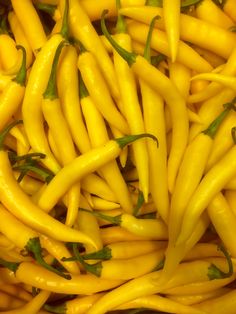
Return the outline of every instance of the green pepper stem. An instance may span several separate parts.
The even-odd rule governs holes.
[[[144,50],[144,57],[149,63],[151,62],[150,51],[151,40],[155,24],[156,20],[161,18],[160,17],[158,14],[157,16],[156,16],[152,19],[150,24],[148,33],[146,42]]]
[[[69,13],[69,0],[65,0],[64,12],[63,16],[62,25],[60,33],[64,39],[68,40],[69,34],[69,23],[68,19]]]
[[[100,250],[95,252],[90,253],[81,255],[81,256],[83,260],[108,260],[112,258],[112,251],[109,247],[105,247]],[[63,257],[62,260],[63,261],[74,261],[78,259],[74,256],[72,257],[67,258]]]
[[[126,27],[125,20],[123,15],[119,14],[119,10],[121,7],[121,5],[120,0],[116,0],[116,7],[118,11],[117,18],[116,29],[116,33],[124,33],[128,32],[126,31]]]
[[[43,267],[47,269],[68,280],[72,278],[71,277],[69,274],[65,274],[61,272],[55,268],[50,265],[46,263],[42,256],[42,249],[39,238],[37,237],[29,239],[29,240],[25,247],[26,250],[32,253],[33,253],[35,260]]]
[[[17,47],[15,48],[23,50],[22,51],[22,63],[19,71],[17,75],[13,80],[13,81],[22,86],[25,86],[26,78],[26,51],[24,47],[20,45],[15,46]]]
[[[1,19],[0,26],[0,34],[9,34],[9,32],[7,24],[7,19],[6,15]]]
[[[133,210],[133,215],[136,216],[137,216],[140,208],[141,208],[144,203],[144,196],[142,191],[140,190],[139,190],[137,203]]]
[[[227,278],[233,275],[233,264],[230,256],[228,252],[222,244],[218,246],[218,248],[224,255],[227,261],[229,270],[227,271],[229,272],[224,272],[218,268],[215,264],[212,263],[208,269],[208,274],[207,274],[210,280],[217,279]]]
[[[54,100],[59,97],[58,96],[56,80],[57,65],[58,65],[60,55],[63,47],[68,44],[68,42],[64,40],[58,45],[58,46],[54,56],[53,62],[49,79],[48,84],[45,91],[43,95],[43,98],[46,99]]]
[[[105,23],[105,16],[108,12],[108,10],[104,10],[102,13],[101,18],[101,28],[103,33],[108,40],[114,48],[129,65],[130,66],[136,62],[136,60],[137,54],[129,52],[120,46],[112,37],[108,31],[108,30]]]
[[[79,73],[79,95],[80,99],[81,99],[85,98],[89,96],[89,93],[86,87],[82,77],[81,73]]]
[[[52,5],[44,3],[35,3],[35,6],[37,9],[47,13],[51,16],[53,17],[55,13],[57,7],[56,5]]]
[[[215,136],[217,131],[218,131],[219,127],[225,118],[228,114],[231,109],[236,110],[235,106],[236,100],[236,98],[235,98],[229,103],[224,104],[225,111],[224,109],[218,116],[208,127],[208,128],[203,131],[202,132],[207,135],[214,139]]]
[[[6,268],[7,268],[15,273],[17,270],[20,264],[21,263],[11,262],[5,261],[4,259],[0,258],[0,265],[1,265]]]
[[[162,54],[157,54],[159,55],[151,56],[151,58],[150,62],[153,66],[158,67],[161,62],[165,60],[166,60],[166,56]]]
[[[54,176],[55,175],[48,170],[38,165],[29,163],[24,163],[26,164],[15,166],[14,165],[13,170],[16,170],[21,171],[22,175],[20,175],[17,181],[20,182],[23,178],[29,171],[33,172],[38,175],[47,183],[49,183],[52,179]]]
[[[23,122],[23,120],[18,120],[14,121],[5,127],[0,134],[0,150],[3,150],[3,145],[4,141],[10,130],[14,127],[19,124],[22,124]]]
[[[11,151],[8,153],[9,159],[12,163],[18,162],[24,160],[32,160],[34,158],[44,159],[46,156],[45,154],[41,153],[31,153],[18,156],[15,152],[11,152]]]
[[[147,133],[141,133],[143,134],[132,135],[128,135],[120,138],[116,138],[114,139],[120,147],[121,149],[133,142],[139,139],[143,138],[148,137],[156,141],[156,142],[158,146],[158,140],[154,135]]]
[[[99,277],[101,276],[102,267],[102,263],[100,262],[99,262],[95,264],[91,265],[85,262],[80,253],[78,249],[77,243],[73,243],[72,245],[73,249],[73,252],[76,258],[82,265],[85,269],[87,271]]]
[[[123,215],[118,215],[113,217],[108,215],[103,214],[98,212],[93,211],[83,208],[80,207],[79,210],[87,212],[98,218],[105,220],[111,223],[116,225],[120,225],[122,221],[121,220],[121,216]]]
[[[50,305],[46,304],[43,307],[45,310],[51,313],[60,314],[66,314],[67,310],[66,308],[66,304],[64,302],[63,304],[55,306]]]

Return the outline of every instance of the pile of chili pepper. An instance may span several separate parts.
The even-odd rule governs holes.
[[[0,313],[9,314],[106,314],[162,313],[185,314],[236,314],[236,300],[236,33],[236,0],[0,0]]]

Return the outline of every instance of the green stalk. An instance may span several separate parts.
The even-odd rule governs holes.
[[[120,13],[119,15],[119,10],[121,7],[121,5],[120,0],[116,0],[116,7],[118,12],[117,17],[116,32],[117,34],[121,33],[125,33],[127,32],[126,27],[124,16],[123,17]]]
[[[47,13],[52,17],[54,16],[57,6],[56,5],[52,5],[44,3],[35,3],[35,6],[37,9]]]
[[[140,190],[139,190],[137,203],[133,210],[133,215],[136,216],[137,216],[140,208],[141,208],[144,203],[144,196],[142,191]]]
[[[202,131],[205,134],[209,136],[210,136],[213,140],[221,124],[226,117],[230,111],[231,109],[236,110],[235,106],[236,100],[236,98],[235,98],[229,103],[224,104],[224,106],[225,110],[219,114],[217,118],[208,126],[208,128]]]
[[[25,247],[25,249],[33,254],[36,261],[43,267],[47,269],[68,280],[72,278],[71,277],[69,274],[65,274],[59,271],[55,268],[45,262],[42,255],[42,249],[39,238],[37,237],[36,237],[29,240]]]
[[[6,268],[14,272],[14,274],[17,270],[20,264],[21,263],[11,262],[5,261],[4,259],[0,258],[0,265],[1,265]]]
[[[103,33],[113,47],[129,65],[130,66],[136,62],[136,60],[137,54],[129,52],[120,46],[112,37],[108,31],[108,30],[105,23],[105,16],[108,12],[108,10],[104,10],[102,13],[101,18],[101,28]]]
[[[116,138],[114,139],[120,147],[121,149],[133,142],[139,139],[143,138],[148,137],[156,141],[156,142],[158,146],[158,141],[156,137],[154,135],[147,133],[141,133],[143,134],[132,135],[128,135],[120,138]]]
[[[54,56],[53,62],[49,79],[46,89],[43,95],[44,100],[45,99],[54,100],[58,98],[57,86],[56,81],[56,77],[57,67],[59,60],[60,55],[63,47],[68,44],[67,41],[62,41],[58,46]]]
[[[28,161],[33,160],[33,158],[43,159],[47,156],[45,154],[41,153],[31,153],[18,156],[15,152],[10,151],[8,154],[9,158],[9,159],[13,164],[17,162],[25,160]]]
[[[155,23],[157,19],[160,19],[160,16],[158,15],[156,16],[152,19],[150,24],[148,33],[146,42],[144,52],[144,58],[150,63],[151,63],[150,50],[151,41],[152,35],[154,29]]]
[[[65,314],[67,313],[66,304],[64,303],[60,305],[57,305],[53,306],[46,304],[42,307],[47,311],[51,313],[60,314]]]
[[[110,260],[112,257],[112,251],[109,247],[105,247],[100,250],[95,252],[90,253],[81,255],[82,259],[85,260]],[[78,259],[74,256],[72,257],[67,258],[63,257],[62,260],[63,262],[68,261],[74,261]]]
[[[62,25],[60,33],[64,39],[65,38],[67,41],[69,37],[69,0],[65,0],[64,14],[63,15]]]
[[[9,132],[12,128],[19,124],[21,124],[24,122],[21,120],[18,120],[14,121],[5,127],[0,134],[0,150],[3,150],[3,146],[5,146],[3,144],[5,139]]]
[[[81,73],[79,76],[79,95],[80,99],[81,99],[85,98],[89,96],[89,93],[82,78]]]
[[[49,170],[42,167],[37,164],[26,163],[26,164],[15,166],[14,165],[13,170],[16,170],[21,171],[22,175],[20,175],[17,181],[20,182],[26,174],[30,171],[38,175],[47,183],[49,183],[52,179],[54,176],[54,174],[49,171]]]
[[[26,71],[27,73],[26,64],[26,51],[24,47],[20,45],[17,45],[16,48],[22,50],[22,63],[19,71],[17,75],[13,80],[13,81],[22,86],[25,86],[26,78]]]
[[[99,212],[93,211],[83,208],[80,207],[79,210],[87,212],[98,218],[105,220],[115,225],[120,225],[122,221],[121,218],[122,215],[118,215],[113,217],[108,215],[103,214]]]
[[[229,272],[224,272],[218,268],[215,264],[211,264],[209,268],[208,269],[208,274],[207,274],[210,280],[217,279],[227,278],[233,275],[233,264],[231,258],[229,254],[223,245],[219,245],[218,248],[224,255],[227,261],[229,270],[227,271]]]
[[[100,262],[97,263],[92,265],[86,263],[82,257],[78,249],[77,243],[73,243],[73,252],[76,258],[82,265],[85,269],[87,271],[99,277],[101,276],[102,267],[102,263]]]

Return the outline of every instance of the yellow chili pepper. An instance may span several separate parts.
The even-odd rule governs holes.
[[[191,79],[203,79],[212,81],[217,82],[221,84],[226,87],[230,88],[235,91],[236,91],[236,80],[234,77],[221,74],[215,73],[204,73],[206,74],[201,74],[197,75]]]
[[[78,56],[75,48],[71,45],[65,48],[65,53],[59,65],[58,72],[58,77],[57,81],[58,85],[58,91],[59,97],[61,101],[62,106],[62,110],[69,126],[73,140],[76,146],[81,153],[88,151],[91,147],[87,131],[85,127],[81,112],[79,97],[79,84],[78,79],[77,62]]]
[[[147,237],[139,235],[139,236],[119,226],[110,226],[112,227],[101,228],[100,231],[101,235],[104,245],[105,245],[122,241],[136,241],[138,242],[144,240],[155,240],[151,237]],[[157,240],[167,240],[167,235],[165,231],[164,232],[163,234],[160,234],[160,238]]]
[[[37,314],[38,312],[42,307],[50,296],[50,292],[48,291],[40,291],[35,297],[23,306],[19,308],[8,311],[2,311],[3,314]]]
[[[91,204],[90,204],[93,209],[98,210],[105,210],[103,211],[117,209],[121,207],[119,203],[115,203],[115,202],[108,201],[102,198],[94,196],[91,196]]]
[[[224,196],[231,210],[234,214],[235,216],[236,214],[236,202],[235,204],[236,199],[236,197],[235,199],[236,194],[235,190],[229,190],[229,189],[224,192]]]
[[[116,43],[107,31],[104,20],[105,10],[101,21],[102,25],[102,30],[111,43],[131,67],[138,77],[147,83],[163,97],[167,103],[170,109],[173,123],[173,132],[171,149],[168,160],[168,186],[170,191],[172,191],[174,187],[177,171],[187,143],[188,131],[188,121],[185,101],[176,88],[168,78],[148,62],[145,58],[125,50]]]
[[[93,295],[87,296],[79,296],[75,298],[72,300],[67,301],[64,303],[54,306],[46,305],[45,308],[54,313],[60,311],[61,314],[71,314],[75,313],[80,314],[85,314],[90,307],[102,296],[105,294],[101,292],[102,293],[91,294]]]
[[[202,213],[209,204],[213,197],[222,190],[227,182],[235,176],[235,159],[236,147],[234,146],[206,173],[195,191],[190,199],[185,211],[183,218],[180,235],[177,240],[177,243],[182,243],[188,238],[192,231],[194,226]]]
[[[197,123],[193,124],[190,129],[189,136],[189,143],[193,140],[195,136],[204,130],[217,116],[221,112],[222,108],[222,104],[231,101],[235,96],[235,92],[230,89],[223,89],[220,93],[202,103],[198,111],[198,114],[201,120],[201,124]]]
[[[163,296],[157,294],[153,295],[150,295],[137,298],[131,301],[117,307],[117,309],[121,310],[130,309],[136,309],[143,308],[152,310],[165,312],[172,313],[178,313],[176,312],[183,314],[203,314],[205,313],[200,310],[196,309],[190,306],[180,304],[180,303],[172,300],[164,296]]]
[[[96,218],[91,215],[88,213],[83,212],[79,210],[78,213],[77,219],[77,223],[78,229],[85,233],[88,236],[96,243],[97,250],[100,250],[103,246],[102,238],[100,232],[99,225]],[[81,194],[80,206],[85,206],[90,209],[89,205],[84,196],[82,195]],[[86,245],[85,246],[85,252],[87,253],[94,252],[94,247],[88,244]]]
[[[189,305],[196,304],[201,302],[215,297],[220,296],[232,290],[230,288],[222,287],[224,288],[215,289],[217,290],[207,293],[194,294],[186,295],[167,295],[167,297],[173,300],[185,305]]]
[[[4,286],[2,285],[0,286],[0,290],[8,294],[9,295],[14,296],[24,301],[28,301],[32,299],[32,296],[19,285],[14,284],[16,285],[5,284]]]
[[[33,230],[23,224],[18,220],[9,212],[1,205],[0,208],[0,213],[1,221],[5,223],[0,225],[1,232],[11,239],[16,246],[21,249],[25,249],[28,251],[33,253],[36,261],[44,267],[68,279],[70,277],[58,271],[47,264],[45,262],[42,257],[41,251],[41,247],[40,243],[55,257],[60,260],[62,257],[67,255],[69,257],[71,256],[62,243],[50,239],[45,236],[41,236],[39,241],[39,234]],[[78,267],[75,263],[67,263],[66,268],[72,273],[79,272]],[[17,236],[20,232],[21,237]]]
[[[229,292],[224,294],[223,296],[220,296],[207,300],[196,305],[195,304],[195,308],[200,309],[207,313],[213,313],[213,312],[217,314],[220,313],[226,313],[233,314],[235,310],[235,290],[233,290]]]
[[[106,256],[106,259],[111,259],[109,258],[116,259],[127,259],[150,253],[165,248],[167,244],[166,241],[161,241],[141,240],[137,241],[133,240],[127,240],[127,241],[112,243],[105,246],[104,248],[97,252],[95,252],[89,255],[90,254],[83,255],[83,259],[95,259],[96,256],[96,259],[105,259],[103,256]]]
[[[235,258],[236,250],[234,243],[236,223],[236,218],[234,213],[229,206],[225,198],[222,193],[218,193],[213,199],[208,206],[207,209],[208,214],[215,229],[220,238],[226,247],[228,249],[230,254]]]
[[[208,72],[212,70],[212,65],[204,59],[192,48],[186,44],[182,40],[179,43],[178,53],[176,57],[177,62],[184,65],[189,68],[195,70],[199,73],[204,72]],[[167,37],[164,31],[162,31],[156,28],[153,32],[151,43],[151,48],[169,57],[171,56],[169,51]],[[144,44],[146,40],[148,32],[148,26],[142,23],[133,20],[127,24],[128,31],[132,39]],[[121,14],[126,13],[126,8],[120,10]],[[159,16],[157,14],[151,17]],[[159,19],[155,24],[158,24]]]
[[[3,205],[14,215],[20,220],[26,224],[32,227],[36,230],[57,240],[62,241],[70,241],[90,243],[90,244],[94,245],[93,241],[90,238],[76,230],[70,228],[43,212],[43,211],[32,202],[28,195],[26,195],[20,187],[15,179],[14,175],[12,171],[7,152],[2,150],[2,143],[7,132],[12,126],[12,125],[6,128],[5,132],[1,134],[1,145],[0,158],[1,162],[0,177],[1,184],[0,185],[1,194],[0,199]]]
[[[140,137],[147,136],[151,136],[153,139],[153,136],[146,134],[140,135],[134,135],[128,136],[121,138],[108,141],[105,145],[92,149],[76,158],[70,163],[66,165],[58,172],[45,189],[43,194],[39,200],[38,204],[41,208],[41,206],[47,210],[47,208],[52,208],[56,205],[58,201],[68,190],[74,183],[78,182],[85,176],[97,170],[108,162],[113,160],[118,157],[123,147],[135,140],[139,139]]]
[[[129,67],[127,63],[119,54],[114,48],[113,53],[114,64],[118,82],[121,95],[121,100],[124,107],[124,113],[130,129],[131,134],[136,134],[144,132],[144,123],[139,100],[138,97],[137,87],[133,71]],[[148,156],[146,142],[144,138],[142,141],[135,142],[132,146],[136,166],[139,178],[140,186],[140,190],[143,192],[145,201],[147,201],[149,192],[149,173]],[[118,18],[116,28],[117,33],[115,36],[116,41],[120,46],[129,51],[133,50],[132,49],[131,44],[131,40],[130,36],[126,32],[126,27],[125,22],[122,16],[118,15]]]
[[[236,115],[235,111],[231,111],[224,121],[222,123],[214,139],[212,147],[212,150],[209,156],[206,167],[206,171],[208,171],[214,164],[216,162],[232,147],[234,143],[232,138],[233,137],[229,136],[231,130],[236,124]]]
[[[0,96],[0,130],[2,130],[12,117],[12,115],[16,113],[22,102],[24,95],[25,91],[26,71],[26,53],[25,49],[21,46],[17,47],[22,50],[23,55],[22,60],[22,64],[20,69],[16,77],[10,81],[4,89]]]
[[[66,280],[63,278],[33,263],[24,262],[17,265],[13,265],[15,268],[15,275],[16,279],[22,283],[24,283],[40,289],[44,289],[55,293],[76,294],[80,294],[84,295],[96,293],[101,291],[105,291],[121,285],[125,281],[119,280],[110,280],[99,278],[91,274],[72,275],[70,280]]]
[[[119,100],[119,91],[117,87],[116,78],[111,60],[102,43],[86,12],[85,11],[78,0],[69,0],[70,7],[69,12],[69,19],[71,31],[72,35],[77,39],[80,40],[85,47],[89,52],[92,52],[105,79],[114,98]]]
[[[231,103],[227,104],[224,110],[203,132],[197,135],[194,139],[187,147],[184,154],[182,161],[180,165],[178,174],[176,180],[176,184],[172,194],[170,211],[169,222],[169,243],[173,245],[177,238],[181,228],[182,218],[184,214],[189,201],[195,190],[196,190],[203,175],[205,168],[212,146],[214,137],[221,123],[227,115],[234,105],[234,99]]]
[[[18,58],[18,52],[16,48],[16,42],[7,34],[1,34],[0,37],[0,56],[1,64],[3,68],[3,70],[8,70],[15,66],[16,63]]]
[[[2,92],[4,89],[12,79],[13,77],[13,75],[5,75],[4,73],[0,72],[0,91]]]
[[[80,100],[85,121],[90,139],[91,144],[93,148],[95,148],[103,145],[109,141],[109,138],[105,122],[102,116],[96,107],[85,86],[83,82],[82,78],[80,78]],[[133,209],[133,205],[131,199],[130,194],[125,181],[115,160],[114,160],[101,167],[100,170],[102,175],[109,185],[115,196],[117,200],[124,209],[127,212],[131,213]]]
[[[233,20],[234,20],[235,23],[236,21],[236,12],[234,4],[235,4],[233,0],[226,0],[223,4],[223,9],[226,14]]]
[[[81,185],[82,189],[90,193],[98,196],[109,201],[116,202],[117,202],[117,199],[114,193],[105,181],[105,180],[98,176],[99,175],[93,174],[92,173],[89,175],[84,177],[81,181]]]
[[[33,5],[32,1],[28,0],[16,1],[18,0],[12,0],[11,3],[13,7],[15,13],[20,22],[21,25],[23,29],[34,53],[36,54],[38,49],[42,48],[46,42],[47,38],[42,24],[36,10]]]
[[[152,272],[143,276],[136,278],[125,283],[121,286],[107,293],[103,296],[88,310],[87,314],[100,314],[105,313],[115,308],[124,303],[140,297],[148,295],[155,294],[168,288],[180,286],[181,284],[202,281],[208,282],[210,277],[211,270],[215,269],[213,270],[213,276],[217,275],[214,272],[216,268],[210,262],[200,260],[192,262],[184,263],[179,265],[178,270],[169,282],[165,286],[161,287],[156,284],[159,277],[161,273],[161,271]],[[225,260],[221,259],[222,266],[225,265]]]
[[[231,190],[235,190],[236,188],[236,176],[233,177],[233,178],[226,183],[225,187],[226,191],[227,189]]]
[[[159,141],[159,146],[157,147],[150,142],[147,143],[147,147],[149,160],[149,175],[150,191],[157,210],[157,215],[160,215],[166,223],[168,218],[169,204],[168,186],[167,177],[167,158],[166,135],[166,129],[164,113],[164,102],[160,95],[155,91],[142,79],[139,79],[140,85],[142,101],[144,124],[146,132],[149,132],[155,135]],[[150,47],[151,35],[154,24],[154,19],[150,26],[150,30],[147,39],[146,49],[144,53],[145,58],[150,62]]]
[[[218,289],[226,286],[235,280],[235,275],[233,275],[228,278],[224,278],[215,280],[195,282],[184,285],[180,285],[179,287],[172,288],[164,290],[164,293],[174,295],[180,295],[193,294],[195,295],[204,293],[208,293],[216,291]]]
[[[129,128],[125,119],[122,115],[118,110],[111,96],[110,91],[106,82],[98,66],[98,63],[92,53],[88,51],[81,51],[78,60],[78,67],[80,71],[82,78],[89,93],[94,102],[101,113],[106,120],[113,126],[119,130],[124,134],[129,134]]]
[[[73,262],[74,261],[65,263],[62,260],[63,257],[67,257],[67,258],[71,257],[71,254],[64,244],[64,243],[55,240],[48,237],[44,235],[40,235],[40,241],[43,248],[47,250],[47,252],[57,259],[62,266],[71,274],[79,274],[80,272],[79,268],[77,263]]]
[[[19,45],[20,45],[24,47],[26,51],[26,65],[28,69],[31,65],[33,61],[33,53],[32,48],[31,48],[23,30],[18,19],[16,15],[12,10],[8,15],[8,20],[16,42],[18,46]]]
[[[134,257],[127,259],[113,259],[101,261],[95,264],[91,265],[86,263],[78,252],[78,248],[74,252],[76,258],[80,261],[87,272],[90,272],[97,276],[106,279],[113,280],[117,280],[121,279],[124,280],[128,280],[139,277],[152,271],[162,262],[164,255],[164,249],[160,249],[156,251]]]
[[[52,136],[55,141],[55,143],[62,161],[62,164],[65,165],[73,161],[76,156],[76,153],[74,145],[71,134],[61,108],[61,104],[58,95],[56,83],[57,66],[62,48],[64,47],[65,43],[63,40],[58,46],[53,61],[51,72],[49,79],[48,84],[45,91],[43,95],[42,106],[42,111],[45,119],[52,133]],[[78,183],[73,185],[68,192],[68,204],[66,220],[66,225],[71,226],[73,225],[76,219],[79,205],[80,191],[80,184]]]
[[[154,239],[158,240],[159,239],[163,236],[163,241],[166,237],[166,234],[167,230],[166,226],[162,220],[158,219],[151,219],[144,218],[146,219],[137,218],[132,215],[128,214],[121,214],[117,216],[113,217],[111,216],[105,215],[99,212],[91,212],[84,208],[79,209],[83,210],[88,212],[99,218],[105,219],[113,224],[118,225],[136,235]]]
[[[165,253],[165,261],[162,273],[160,278],[158,284],[161,285],[167,282],[173,275],[176,270],[177,272],[177,268],[179,264],[184,258],[188,253],[196,244],[199,241],[206,231],[210,223],[210,222],[209,218],[207,214],[203,214],[196,225],[194,231],[193,231],[191,236],[186,243],[185,245],[185,243],[179,246],[174,246],[172,239],[173,234],[171,234],[171,229],[170,232],[170,236],[167,249]]]
[[[190,95],[188,101],[191,103],[205,100],[215,95],[223,88],[222,84],[220,84],[216,82],[211,82],[207,88],[201,91],[195,95]],[[236,56],[236,48],[234,47],[228,59],[227,60],[223,69],[220,73],[224,75],[230,75],[234,76],[236,72],[235,64]]]
[[[180,14],[180,39],[197,45],[208,50],[209,50],[226,59],[228,58],[235,44],[235,34],[222,28],[208,22],[202,21],[192,16],[185,14]],[[153,17],[158,15],[162,18],[156,23],[156,27],[164,29],[163,13],[163,9],[155,7],[147,6],[140,7],[124,8],[120,9],[121,14],[147,24],[149,24]]]
[[[197,46],[193,46],[194,50],[200,54],[205,60],[211,64],[213,68],[216,68],[220,66],[224,66],[225,63],[225,59],[208,50],[201,48]]]
[[[0,307],[1,311],[7,310],[8,311],[19,307],[24,305],[26,303],[15,296],[12,296],[8,294],[1,291],[0,292]]]
[[[174,62],[176,61],[176,57],[178,53],[178,48],[180,33],[180,0],[173,0],[175,1],[167,0],[163,0],[163,14],[164,22],[168,40],[170,53],[171,57],[171,61]]]
[[[93,0],[81,0],[81,4],[88,15],[91,21],[95,21],[100,19],[102,12],[105,8],[109,10],[108,16],[111,17],[117,16],[117,10],[115,1],[105,0],[101,0],[97,2],[95,4]],[[121,6],[124,7],[141,6],[145,5],[145,0],[121,0]]]
[[[220,27],[225,29],[229,29],[230,27],[234,26],[234,22],[215,4],[212,0],[204,0],[197,5],[196,10],[196,17],[204,21],[212,23]]]

